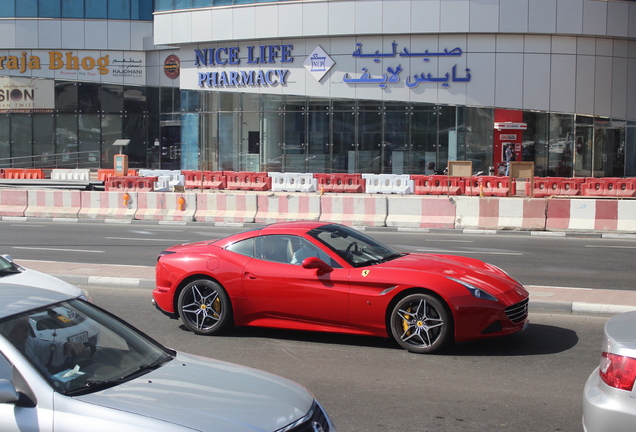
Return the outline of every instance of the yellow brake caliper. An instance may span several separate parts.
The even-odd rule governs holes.
[[[219,317],[221,312],[221,302],[219,298],[217,297],[213,302],[212,307],[213,309],[216,313],[217,317]]]
[[[409,316],[411,315],[405,314],[402,324],[404,330],[407,336],[410,335],[411,331],[409,329],[409,324],[407,320],[408,320],[412,317]],[[405,311],[410,312],[411,312],[411,308],[410,307]]]

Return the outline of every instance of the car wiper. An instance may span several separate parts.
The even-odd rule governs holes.
[[[0,270],[0,277],[8,275],[13,274],[21,273],[21,271],[16,269],[8,268],[9,269],[4,269]]]
[[[406,254],[400,253],[396,253],[389,255],[382,258],[383,259],[378,260],[378,263],[382,263],[390,261],[401,257],[405,255]]]
[[[170,356],[166,356],[155,362],[141,365],[129,373],[123,376],[111,379],[103,380],[87,380],[83,386],[65,393],[67,395],[79,395],[100,390],[106,389],[131,380],[140,376],[147,372],[157,369],[173,358]]]

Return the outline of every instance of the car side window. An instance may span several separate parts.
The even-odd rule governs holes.
[[[268,236],[261,236],[255,239],[256,240],[255,247],[256,255],[255,257],[263,260],[290,264],[293,256],[293,250],[289,236],[283,235],[270,235]]]
[[[248,239],[244,240],[233,243],[226,247],[226,251],[227,250],[244,255],[250,257],[255,257],[254,247],[255,239],[253,238]]]
[[[12,381],[12,366],[10,362],[5,358],[3,354],[0,353],[0,379],[5,379],[11,381]]]

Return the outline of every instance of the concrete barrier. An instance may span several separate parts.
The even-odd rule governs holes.
[[[0,216],[15,217],[24,217],[28,202],[28,190],[0,190]]]
[[[238,192],[229,194],[223,193],[201,193],[197,194],[197,209],[194,216],[195,221],[233,224],[254,223],[257,211],[257,194],[253,193],[242,193]]]
[[[422,197],[420,196],[388,196],[388,213],[386,221],[387,226],[419,228],[439,228],[450,229],[454,228],[456,211],[455,202],[453,198],[442,196],[437,197],[433,196]]]
[[[58,218],[78,218],[78,214],[81,208],[81,198],[80,191],[70,190],[28,190],[28,204],[24,214],[27,217]]]
[[[309,195],[305,194],[258,194],[257,205],[257,211],[255,219],[255,223],[270,223],[282,221],[303,220],[308,220],[315,221],[319,220],[321,213],[321,203],[320,196],[313,194]]]
[[[146,193],[138,193],[137,198],[137,210],[135,214],[135,219],[142,220],[167,221],[193,221],[197,206],[195,193],[148,192]],[[179,200],[183,200],[182,204]]]
[[[386,196],[366,195],[359,195],[331,194],[321,196],[321,214],[319,220],[325,222],[335,222],[348,225],[361,226],[375,226],[379,227],[386,226],[386,221],[388,213],[388,206]]]
[[[135,218],[135,214],[137,210],[137,193],[133,192],[110,192],[88,191],[81,191],[81,208],[77,217],[89,219],[116,219],[131,220]],[[127,194],[129,196],[125,205],[124,199]]]
[[[617,200],[573,199],[569,200],[563,199],[554,199],[548,201],[546,230],[575,231],[603,231],[636,232],[636,201],[628,200]]]
[[[457,205],[455,227],[461,229],[497,229],[528,230],[546,230],[546,199],[516,198],[491,198],[469,197],[456,197]]]

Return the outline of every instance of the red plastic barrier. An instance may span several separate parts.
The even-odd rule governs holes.
[[[315,173],[314,176],[318,181],[318,189],[324,192],[337,192],[360,193],[365,192],[366,185],[366,181],[363,179],[361,174],[329,174]]]
[[[44,179],[43,169],[13,169],[9,168],[4,170],[6,179]]]
[[[411,178],[414,182],[414,193],[420,195],[462,195],[466,194],[466,182],[470,180],[460,177],[450,177],[443,175],[435,175],[431,176],[419,175],[411,175]]]
[[[224,171],[223,173],[227,178],[227,190],[243,190],[266,191],[271,189],[272,180],[265,172],[240,172]]]
[[[0,179],[4,179],[5,178],[5,174],[3,169],[0,169]]]
[[[548,178],[534,177],[534,191],[533,196],[536,198],[540,198],[548,196],[577,196],[581,194],[581,187],[585,180],[584,178],[572,178],[550,177]],[[526,195],[530,195],[531,183],[526,181],[525,187]]]
[[[115,175],[114,173],[114,169],[98,169],[98,181],[105,181],[109,178]],[[137,176],[137,170],[133,169],[128,169],[127,172],[127,176]]]
[[[627,179],[619,178],[586,178],[582,188],[584,196],[632,197],[636,196],[636,179],[631,178]]]
[[[154,183],[158,181],[158,177],[146,177],[130,176],[118,177],[112,176],[105,180],[105,191],[124,191],[145,192],[154,191]]]
[[[432,182],[430,179],[431,176],[419,175],[411,175],[411,178],[414,182],[414,191],[416,195],[427,195],[432,194]]]
[[[208,189],[225,189],[227,186],[227,176],[223,174],[223,172],[204,171],[182,170],[182,173],[185,177],[185,189],[192,189],[201,188]]]
[[[474,196],[479,196],[483,193],[484,196],[493,196],[504,197],[511,196],[516,194],[516,183],[513,179],[512,183],[508,177],[502,176],[481,176],[477,177],[465,178],[466,183],[465,190],[467,195]]]

